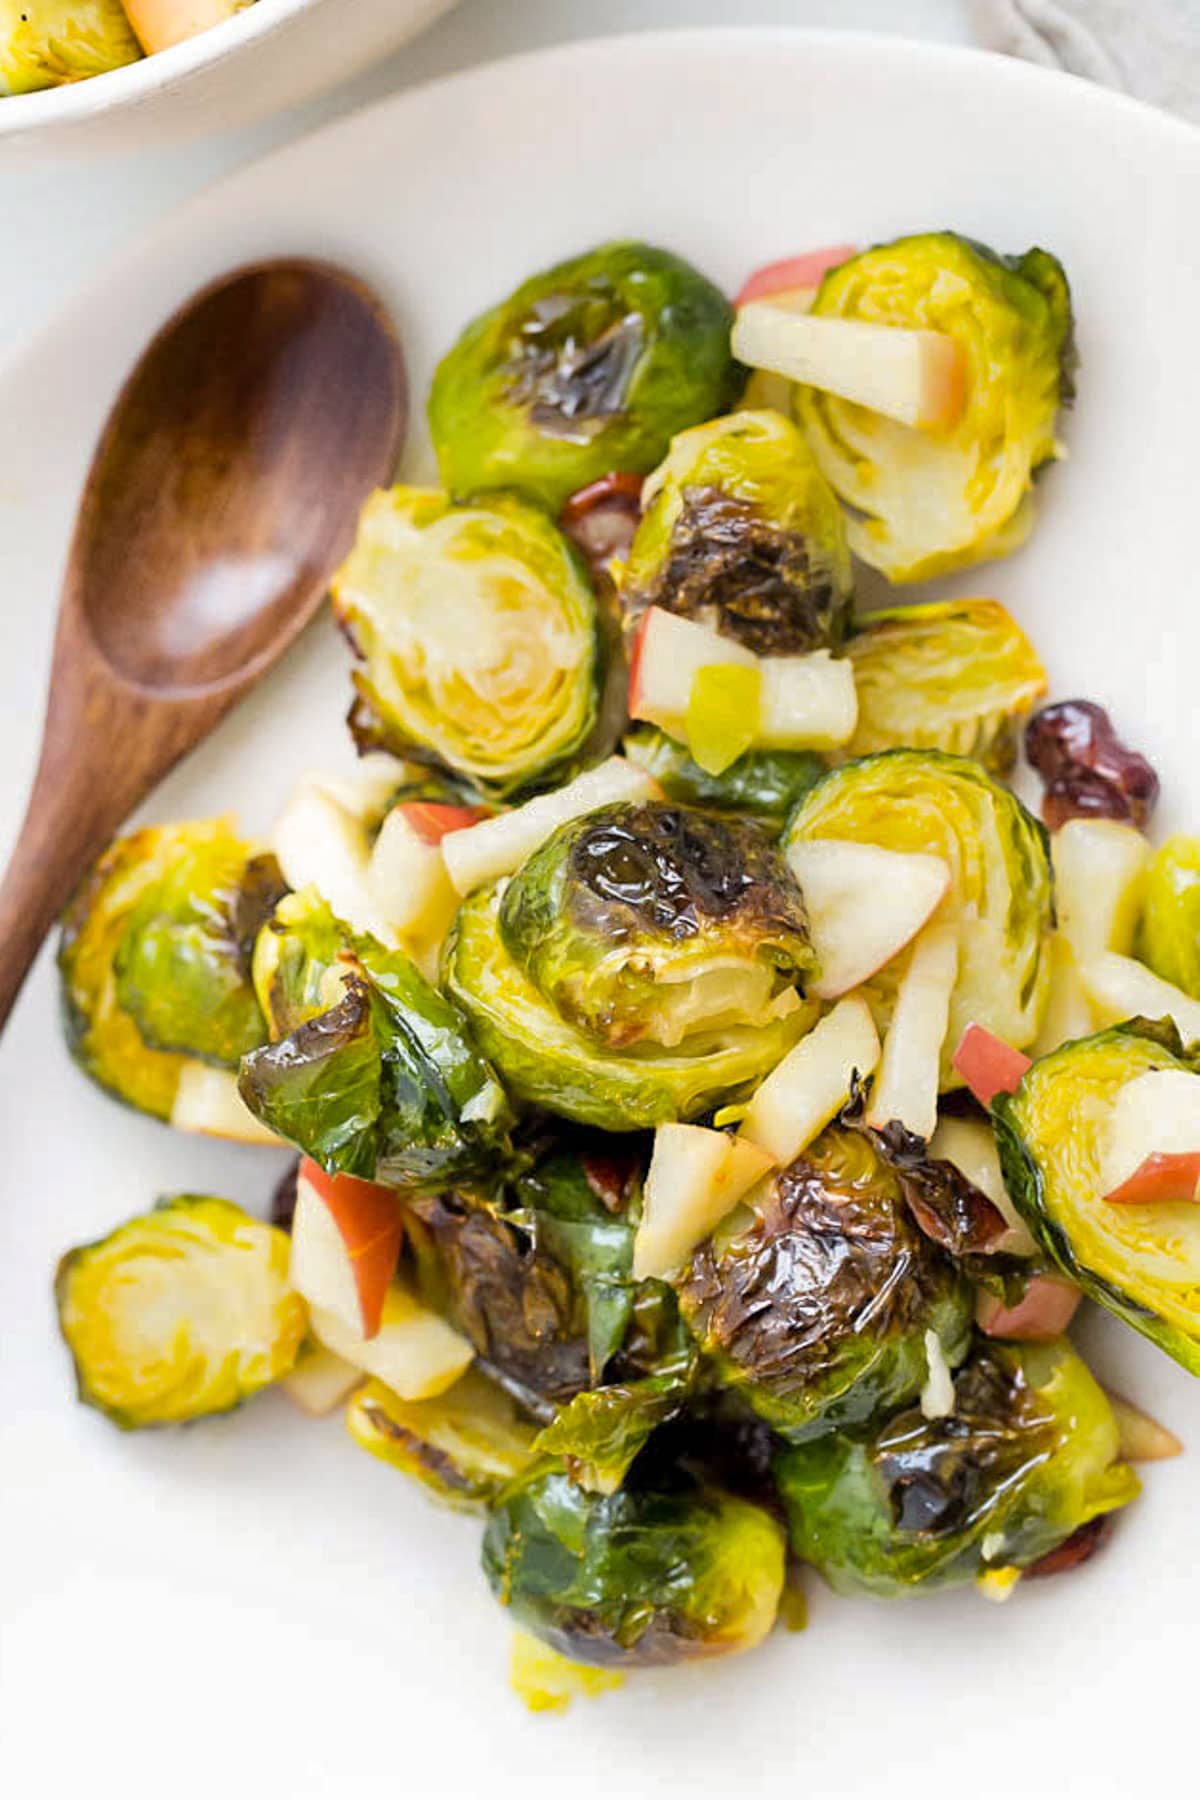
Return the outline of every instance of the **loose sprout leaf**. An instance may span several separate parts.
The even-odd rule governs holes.
[[[825,771],[826,761],[814,751],[749,751],[716,776],[701,768],[684,746],[653,725],[641,723],[632,725],[623,742],[624,758],[654,779],[666,795],[676,802],[713,811],[744,814],[774,833],[780,830],[789,812]]]
[[[531,1462],[534,1428],[524,1421],[508,1394],[476,1370],[470,1370],[438,1397],[407,1402],[380,1381],[370,1381],[353,1395],[347,1410],[347,1427],[354,1440],[368,1452],[418,1481],[433,1498],[461,1510],[475,1510],[490,1501]]]
[[[119,68],[140,59],[142,52],[119,0],[0,0],[0,93],[21,94],[62,85]]]
[[[1144,873],[1144,900],[1137,937],[1137,954],[1158,976],[1200,1001],[1200,839],[1176,834],[1155,853]],[[1113,941],[1102,948],[1124,951],[1130,945]]]
[[[572,1480],[592,1492],[610,1495],[622,1485],[631,1466],[657,1429],[681,1413],[685,1395],[685,1383],[676,1375],[651,1376],[637,1382],[610,1385],[576,1395],[538,1436],[534,1448],[539,1455],[561,1458]]]

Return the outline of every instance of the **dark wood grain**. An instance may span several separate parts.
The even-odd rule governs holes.
[[[202,739],[286,649],[321,605],[330,575],[352,543],[358,511],[369,490],[390,478],[404,430],[407,402],[402,356],[388,320],[369,290],[339,269],[290,259],[236,272],[194,298],[156,337],[122,389],[97,448],[83,494],[62,594],[41,755],[24,823],[0,893],[0,1027],[4,1023],[42,940],[79,879],[129,813],[176,762]]]

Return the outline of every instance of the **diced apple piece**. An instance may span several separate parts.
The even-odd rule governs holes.
[[[176,1129],[248,1144],[278,1147],[281,1140],[252,1114],[240,1096],[235,1072],[188,1059],[181,1068],[170,1121]]]
[[[406,1401],[432,1398],[450,1388],[474,1359],[473,1347],[439,1315],[422,1305],[405,1287],[394,1281],[385,1298],[380,1331],[369,1340],[352,1331],[335,1314],[310,1306],[310,1325],[313,1336],[324,1346],[366,1374],[376,1377]]]
[[[371,851],[366,878],[370,894],[379,911],[400,936],[406,949],[422,964],[434,960],[461,900],[449,877],[441,845],[450,832],[465,830],[491,815],[481,809],[417,802],[396,805],[386,816]]]
[[[606,805],[661,798],[662,790],[653,779],[619,756],[614,756],[555,791],[537,797],[516,808],[444,838],[443,854],[450,879],[461,897],[518,869],[561,825]]]
[[[990,1125],[980,1120],[947,1115],[940,1119],[929,1145],[930,1159],[948,1161],[975,1187],[986,1196],[1004,1217],[1009,1229],[989,1246],[989,1252],[1031,1257],[1037,1253],[1037,1246],[1028,1228],[1017,1212],[1005,1186],[994,1134]]]
[[[1181,1069],[1150,1070],[1125,1083],[1118,1091],[1110,1109],[1106,1141],[1101,1164],[1101,1187],[1105,1198],[1112,1202],[1130,1204],[1193,1199],[1200,1170],[1200,1076]]]
[[[1091,958],[1079,966],[1081,981],[1102,1026],[1139,1016],[1155,1019],[1166,1016],[1172,1018],[1186,1043],[1200,1039],[1200,1004],[1171,983],[1162,979],[1134,958],[1108,951]]]
[[[396,1270],[403,1236],[402,1219],[394,1190],[348,1175],[329,1176],[307,1157],[300,1166],[291,1235],[290,1283],[312,1306],[336,1317],[348,1329],[368,1340],[379,1332],[385,1297]]]
[[[759,728],[754,741],[757,748],[833,750],[847,743],[856,731],[858,704],[852,664],[847,658],[834,658],[826,649],[803,655],[760,658],[761,688]]]
[[[726,666],[757,670],[759,660],[750,650],[703,625],[657,607],[649,607],[640,619],[630,662],[629,707],[631,717],[649,721],[681,738],[685,728],[690,698],[696,676],[702,668]]]
[[[1126,1180],[1103,1196],[1107,1203],[1117,1205],[1151,1205],[1181,1203],[1200,1203],[1200,1152],[1156,1153],[1148,1156]]]
[[[869,1007],[860,997],[851,997],[842,1000],[787,1055],[756,1090],[740,1127],[739,1135],[766,1150],[779,1166],[786,1166],[812,1142],[848,1100],[854,1075],[862,1079],[874,1072],[880,1058],[880,1042]]]
[[[395,947],[398,938],[373,897],[368,874],[372,851],[364,822],[314,778],[306,778],[297,785],[272,833],[272,845],[287,883],[294,891],[313,886],[338,917],[355,930],[373,935],[388,947]]]
[[[1036,1341],[1056,1337],[1067,1329],[1082,1298],[1079,1289],[1065,1277],[1039,1274],[1032,1277],[1025,1293],[1015,1306],[1007,1307],[1000,1298],[984,1290],[978,1291],[976,1303],[976,1321],[985,1336],[1023,1341]]]
[[[924,1333],[927,1375],[919,1396],[920,1409],[924,1418],[931,1421],[951,1416],[955,1410],[956,1396],[952,1373],[938,1332],[931,1328]]]
[[[1141,906],[1144,874],[1151,847],[1143,834],[1130,824],[1101,819],[1073,819],[1064,824],[1051,838],[1058,928],[1080,963],[1107,951],[1130,952]]]
[[[696,1246],[708,1237],[730,1210],[773,1165],[773,1158],[756,1144],[721,1131],[686,1124],[668,1123],[658,1128],[644,1191],[643,1214],[634,1243],[633,1279],[664,1278],[680,1267]]]
[[[1183,1445],[1176,1435],[1138,1407],[1110,1390],[1105,1390],[1119,1431],[1119,1456],[1127,1462],[1150,1462],[1174,1458],[1182,1453]]]
[[[349,770],[342,772],[311,772],[303,778],[305,783],[326,792],[354,817],[364,822],[381,818],[391,804],[396,793],[412,778],[413,766],[385,751],[371,751],[357,758]]]
[[[231,18],[241,9],[246,0],[123,0],[124,9],[136,37],[147,54],[156,54]]]
[[[1031,1064],[1031,1059],[980,1025],[972,1022],[965,1030],[952,1059],[952,1066],[977,1101],[984,1107],[989,1106],[997,1093],[1014,1093]]]
[[[1051,975],[1046,1007],[1038,1034],[1029,1052],[1034,1060],[1055,1050],[1068,1041],[1090,1035],[1095,1027],[1094,1013],[1079,972],[1079,965],[1071,946],[1064,937],[1056,932],[1050,945]]]
[[[892,1019],[883,1046],[879,1072],[870,1097],[866,1119],[871,1127],[881,1129],[895,1119],[918,1137],[929,1140],[936,1126],[941,1053],[948,1027],[950,1002],[957,975],[959,951],[958,926],[949,922],[928,926],[915,942],[908,968],[899,983]]]
[[[857,253],[857,245],[837,244],[773,262],[754,270],[743,284],[734,301],[735,308],[739,308],[751,302],[771,298],[781,303],[786,295],[788,301],[798,294],[814,295],[826,273],[839,266]]]
[[[920,853],[904,853],[849,840],[823,839],[797,842],[786,855],[804,895],[819,971],[807,990],[819,999],[834,999],[862,984],[896,956],[926,924],[950,887],[949,867],[939,858]]]
[[[946,334],[848,319],[819,317],[765,300],[745,304],[736,315],[731,341],[734,357],[752,368],[765,368],[887,416],[907,426],[928,430],[952,427],[962,413],[966,394],[966,359],[960,343]]]
[[[309,1341],[302,1349],[294,1367],[278,1384],[290,1400],[311,1417],[324,1417],[340,1405],[363,1379],[361,1370],[314,1341]]]

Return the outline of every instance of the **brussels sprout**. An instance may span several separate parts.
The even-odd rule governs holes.
[[[969,599],[885,610],[865,615],[848,646],[859,701],[858,724],[847,753],[854,757],[900,747],[933,748],[977,759],[993,773],[1004,774],[1015,762],[1021,722],[1033,703],[1047,691],[1046,674],[1028,639],[1003,606],[989,599]]]
[[[1138,955],[1157,975],[1179,987],[1192,998],[1200,999],[1200,840],[1179,835],[1171,838],[1151,859],[1146,871],[1143,909],[1137,944]]]
[[[784,850],[799,842],[828,838],[875,844],[896,851],[930,853],[943,859],[952,872],[952,887],[939,915],[960,924],[959,963],[943,1055],[942,1086],[958,1085],[949,1061],[966,1027],[975,1022],[1016,1048],[1029,1044],[1037,1033],[1049,984],[1052,883],[1046,831],[1008,790],[998,785],[975,762],[936,751],[895,750],[853,761],[825,777],[800,804],[785,833]],[[867,990],[885,1015],[892,1005],[888,987],[895,975],[885,972]]]
[[[798,429],[777,412],[739,412],[695,427],[674,439],[668,457],[645,485],[644,512],[621,577],[621,600],[627,619],[636,619],[647,607],[656,606],[709,626],[758,655],[803,653],[842,642],[853,592],[850,564],[839,506]]]
[[[570,542],[539,509],[512,495],[498,494],[458,505],[435,490],[399,487],[374,493],[362,512],[356,546],[331,583],[335,611],[363,664],[353,674],[358,697],[349,721],[360,748],[377,747],[443,766],[500,796],[558,775],[580,750],[596,722],[602,671],[594,597],[581,561]]]
[[[372,1454],[421,1482],[433,1497],[459,1509],[470,1510],[493,1499],[507,1483],[524,1471],[530,1462],[534,1428],[523,1421],[509,1396],[477,1371],[470,1371],[441,1396],[424,1401],[405,1401],[380,1382],[370,1381],[353,1395],[347,1408],[347,1427],[354,1440]]]
[[[531,277],[504,301],[470,323],[435,372],[429,400],[429,423],[442,480],[454,495],[515,486],[556,512],[574,491],[615,470],[645,474],[663,457],[673,434],[731,405],[742,377],[728,350],[732,311],[724,297],[690,265],[665,251],[640,243],[615,241]]]
[[[611,1494],[620,1487],[632,1464],[657,1429],[681,1414],[686,1385],[678,1374],[663,1374],[632,1382],[614,1384],[578,1394],[559,1413],[554,1422],[539,1434],[534,1447],[538,1453],[561,1459],[573,1481],[595,1493]]]
[[[764,1509],[728,1495],[689,1487],[663,1492],[624,1491],[596,1498],[553,1467],[535,1470],[510,1486],[499,1498],[485,1533],[482,1564],[495,1595],[524,1627],[562,1653],[585,1663],[629,1667],[662,1665],[754,1647],[768,1633],[776,1617],[784,1579],[783,1531]]]
[[[119,0],[0,0],[0,95],[27,93],[80,80],[124,66],[141,58],[142,52]]]
[[[513,1098],[547,1108],[562,1117],[616,1132],[649,1128],[664,1121],[691,1118],[741,1096],[765,1076],[811,1023],[815,1008],[805,1004],[756,1028],[741,1026],[691,1037],[674,1052],[646,1042],[621,1055],[606,1049],[562,1018],[508,953],[499,930],[500,896],[495,889],[476,892],[461,908],[446,947],[443,969],[446,988],[468,1017],[481,1050],[494,1063]]]
[[[816,965],[801,893],[785,863],[757,825],[657,803],[608,806],[560,827],[507,884],[499,909],[499,933],[508,952],[562,1019],[604,1047],[618,1052],[649,1043],[673,1050],[698,1034],[766,1025],[797,1006],[795,987]]]
[[[682,1311],[722,1383],[736,1390],[759,1417],[792,1441],[871,1417],[916,1396],[929,1374],[930,1332],[951,1364],[967,1354],[972,1304],[968,1287],[948,1258],[911,1222],[900,1178],[865,1134],[835,1125],[731,1214],[676,1279]]]
[[[1172,1023],[1135,1020],[1063,1046],[1032,1064],[1014,1095],[997,1095],[992,1109],[1006,1185],[1040,1246],[1092,1299],[1148,1337],[1193,1373],[1200,1375],[1200,1208],[1185,1202],[1124,1205],[1107,1203],[1106,1160],[1110,1149],[1114,1107],[1125,1085],[1154,1071],[1176,1070],[1200,1082],[1200,1057],[1184,1050]]]
[[[65,913],[58,957],[66,1037],[73,1057],[94,1080],[125,1102],[165,1119],[170,1117],[182,1070],[188,1057],[235,1068],[241,1053],[263,1042],[267,1033],[250,978],[250,958],[256,934],[284,889],[274,858],[254,855],[223,820],[144,828],[113,843],[85,879]]]
[[[56,1294],[61,1331],[74,1359],[79,1397],[124,1429],[173,1424],[230,1410],[291,1370],[306,1334],[308,1310],[288,1284],[289,1243],[285,1232],[254,1219],[228,1200],[185,1194],[161,1201],[155,1210],[126,1222],[100,1241],[68,1251],[57,1268]]]
[[[826,274],[812,306],[815,315],[946,332],[960,345],[965,359],[967,397],[956,424],[935,431],[914,429],[812,387],[796,389],[797,412],[820,467],[850,514],[848,529],[850,549],[895,582],[920,580],[1006,553],[1021,543],[1033,524],[1032,473],[1059,453],[1055,423],[1059,406],[1069,399],[1073,320],[1064,270],[1049,253],[1035,249],[1019,257],[1003,257],[950,232],[909,236],[862,252]]]
[[[345,995],[347,979],[358,973],[360,966],[347,939],[347,931],[314,888],[285,895],[260,930],[253,949],[252,972],[254,988],[270,1039],[275,1041],[338,1004]]]
[[[864,1432],[828,1437],[780,1452],[774,1467],[795,1554],[814,1565],[837,1591],[897,1598],[921,1586],[932,1589],[1031,1566],[1088,1522],[1127,1504],[1140,1491],[1137,1475],[1119,1460],[1118,1430],[1106,1396],[1064,1338],[1040,1344],[980,1344],[954,1377],[954,1410],[933,1420],[912,1406]]]
[[[682,745],[651,724],[637,723],[627,733],[621,746],[626,759],[654,779],[672,801],[718,812],[750,816],[773,834],[781,830],[788,813],[826,770],[826,760],[814,751],[748,751],[716,777],[700,767]]]
[[[486,1171],[505,1146],[510,1115],[504,1092],[487,1062],[476,1051],[459,1010],[427,982],[402,952],[386,950],[370,937],[345,934],[356,965],[343,979],[344,996],[333,1006],[299,1024],[284,1037],[244,1058],[238,1083],[243,1100],[256,1117],[331,1173],[349,1173],[409,1191],[437,1190],[455,1179]]]

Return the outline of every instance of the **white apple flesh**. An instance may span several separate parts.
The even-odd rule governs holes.
[[[950,887],[950,870],[943,860],[923,853],[905,853],[847,840],[823,839],[793,844],[786,857],[804,895],[813,944],[818,958],[818,976],[808,984],[808,991],[819,999],[834,999],[867,981],[898,954],[927,923]]]
[[[175,1129],[247,1144],[280,1147],[281,1139],[253,1115],[242,1099],[234,1072],[189,1059],[181,1067],[170,1122]]]
[[[434,1397],[451,1387],[473,1360],[474,1352],[470,1344],[438,1315],[425,1307],[398,1283],[392,1284],[385,1299],[381,1329],[369,1340],[347,1328],[339,1317],[318,1307],[310,1307],[310,1325],[313,1336],[329,1350],[359,1370],[378,1379],[405,1400],[420,1400]]]
[[[363,1379],[362,1371],[319,1344],[310,1341],[303,1349],[293,1369],[279,1383],[281,1389],[294,1404],[311,1417],[323,1417],[333,1411]]]
[[[1114,1024],[1133,1017],[1172,1018],[1185,1042],[1200,1040],[1200,1003],[1131,957],[1110,951],[1092,957],[1080,965],[1079,974],[1084,989],[1101,1025]]]
[[[750,1141],[704,1127],[671,1123],[658,1127],[644,1191],[643,1214],[634,1242],[633,1279],[665,1278],[675,1271],[773,1165],[771,1156]]]
[[[928,1141],[936,1126],[941,1054],[948,1027],[950,1002],[957,976],[959,951],[958,926],[952,922],[929,925],[915,942],[908,968],[900,981],[891,1023],[885,1037],[879,1069],[866,1112],[866,1123],[878,1130],[895,1120],[917,1136]]]
[[[1179,1068],[1145,1072],[1124,1084],[1117,1092],[1109,1114],[1107,1138],[1101,1160],[1101,1191],[1107,1196],[1122,1188],[1153,1157],[1188,1158],[1195,1154],[1200,1160],[1200,1076]],[[1191,1199],[1196,1185],[1194,1175],[1189,1192],[1179,1194],[1179,1199]]]
[[[1134,826],[1111,820],[1072,819],[1052,835],[1052,853],[1058,928],[1079,963],[1108,951],[1126,954],[1131,950],[1141,905],[1144,873],[1151,849],[1147,840]]]
[[[848,1100],[854,1075],[863,1078],[875,1071],[880,1055],[880,1043],[870,1010],[863,999],[854,996],[842,1000],[787,1054],[756,1091],[739,1128],[739,1135],[765,1149],[777,1164],[784,1168],[812,1142]]]

